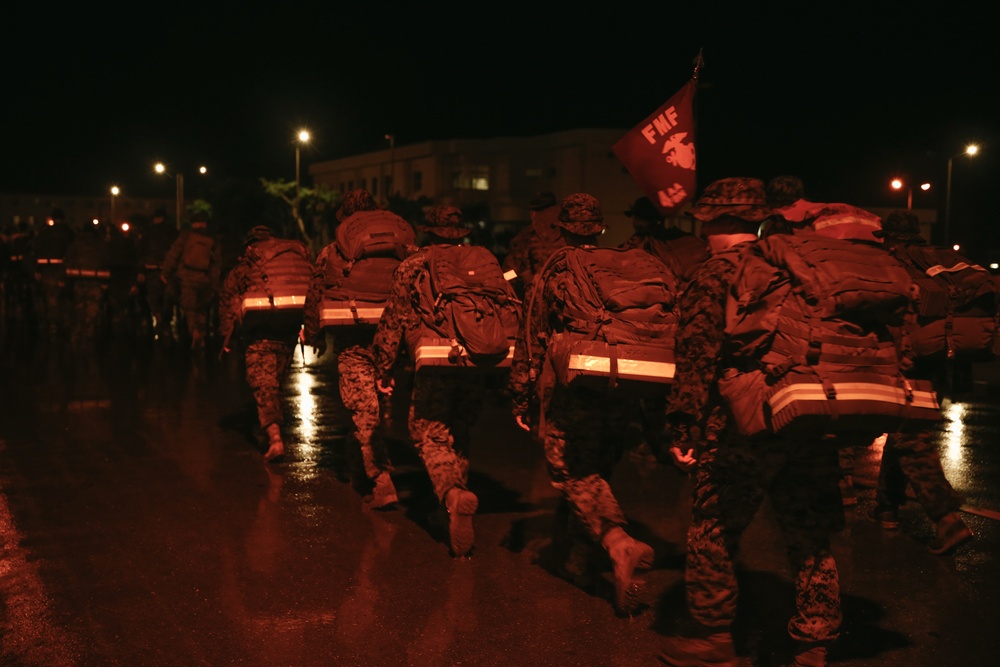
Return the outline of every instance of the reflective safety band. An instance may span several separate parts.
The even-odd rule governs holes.
[[[161,269],[161,265],[159,264],[145,264],[144,267],[145,270],[157,270]]]
[[[342,307],[330,307],[322,308],[320,314],[320,326],[329,326],[363,324],[377,324],[383,312],[384,307],[359,307],[353,308],[345,306]]]
[[[89,278],[106,279],[110,279],[110,271],[106,270],[93,270],[73,268],[67,268],[65,272],[67,277]]]
[[[451,362],[451,353],[455,346],[451,345],[418,344],[414,352],[415,367],[419,370],[423,366],[464,366],[475,367],[476,365],[468,359],[468,356],[463,346],[457,345],[463,364],[458,364]],[[510,346],[507,356],[498,363],[488,368],[504,368],[510,366],[514,355],[514,346]]]
[[[676,371],[675,363],[641,360],[617,357],[617,378],[622,379],[652,382],[668,383],[672,382]],[[568,370],[579,372],[586,375],[611,376],[611,357],[580,354],[570,354],[568,364]]]
[[[794,402],[799,401],[873,401],[917,408],[936,409],[940,407],[934,392],[914,389],[912,393],[912,400],[908,400],[905,390],[900,387],[872,383],[856,382],[832,383],[836,398],[830,399],[821,384],[806,383],[792,384],[777,391],[768,399],[772,414],[777,414]]]
[[[18,262],[23,260],[23,256],[21,255],[11,255],[9,259],[13,262]]]
[[[926,269],[925,273],[929,276],[933,277],[943,272],[957,272],[969,269],[987,272],[987,270],[983,267],[977,264],[969,264],[965,262],[960,262],[951,267],[945,267],[942,265],[936,265]]]
[[[48,265],[49,264],[62,264],[64,260],[60,258],[38,258],[37,261],[38,264]]]
[[[305,296],[293,295],[295,296],[278,296],[273,298],[273,304],[272,300],[266,297],[248,297],[243,300],[243,311],[294,308],[299,308],[303,306],[305,301]]]

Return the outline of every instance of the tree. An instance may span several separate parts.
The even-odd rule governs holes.
[[[313,250],[317,250],[316,246],[324,240],[322,223],[325,214],[334,209],[340,197],[340,193],[321,184],[317,188],[299,187],[299,218],[295,219],[295,203],[296,181],[286,181],[282,179],[270,181],[261,177],[260,181],[266,193],[284,202],[287,207],[288,218],[295,221],[304,242]]]

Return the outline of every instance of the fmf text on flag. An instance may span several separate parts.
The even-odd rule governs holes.
[[[693,101],[696,82],[691,80],[661,107],[614,144],[612,150],[645,194],[668,216],[686,202],[693,198],[696,186]]]

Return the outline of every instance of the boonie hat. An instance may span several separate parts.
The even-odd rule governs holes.
[[[462,220],[461,210],[453,206],[441,205],[432,208],[427,212],[424,223],[416,226],[421,231],[431,233],[446,239],[458,239],[468,235],[471,231]]]
[[[533,211],[537,211],[558,205],[556,197],[552,192],[546,191],[535,194],[529,203],[528,208]]]
[[[767,204],[765,184],[760,178],[732,177],[717,180],[706,187],[702,195],[687,214],[703,222],[709,222],[721,216],[731,216],[751,222],[759,222],[773,214]]]
[[[873,235],[879,238],[889,238],[907,241],[914,240],[923,240],[921,233],[919,220],[916,215],[908,211],[898,210],[892,212],[883,220],[881,229],[873,231]]]
[[[363,210],[375,210],[378,206],[371,193],[363,189],[354,189],[345,193],[337,210],[335,216],[339,223],[354,213]]]
[[[254,227],[248,232],[246,244],[250,244],[255,242],[269,239],[274,236],[274,232],[270,227],[263,225],[259,225]]]
[[[627,216],[652,221],[662,221],[664,217],[648,197],[640,197],[634,201],[632,205],[623,213]]]
[[[593,196],[578,192],[563,199],[556,224],[570,232],[582,236],[589,236],[602,233],[607,229],[598,200]]]

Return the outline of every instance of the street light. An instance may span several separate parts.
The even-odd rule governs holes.
[[[394,185],[394,144],[395,138],[393,134],[385,134],[384,137],[389,142],[390,148],[390,175],[388,181],[385,186],[386,198],[392,195],[391,189]]]
[[[176,183],[176,200],[175,204],[176,210],[176,220],[177,230],[181,229],[181,224],[184,201],[184,178],[182,173],[172,174],[166,171],[166,167],[161,161],[154,165],[155,172],[159,174],[165,174],[174,178]],[[203,175],[207,174],[207,167],[203,166],[198,166],[198,172]]]
[[[946,195],[945,214],[944,243],[947,244],[949,240],[950,217],[951,201],[952,174],[953,162],[954,158],[964,155],[974,156],[978,153],[979,147],[975,144],[969,144],[963,152],[948,159],[947,164]]]
[[[115,221],[115,205],[117,196],[120,194],[120,190],[117,185],[113,185],[110,189],[111,198],[110,219],[110,225],[114,227]]]
[[[907,191],[907,210],[912,209],[913,187],[905,183],[901,179],[895,178],[890,182],[890,186],[895,190],[899,190],[906,187]],[[923,191],[928,191],[931,187],[930,183],[925,182],[918,187]]]
[[[300,163],[300,154],[302,145],[309,142],[311,138],[309,131],[305,129],[301,129],[297,135],[297,142],[295,148],[295,180],[296,187],[295,191],[294,214],[297,224],[301,230],[303,224],[300,217],[300,200],[301,186]]]

